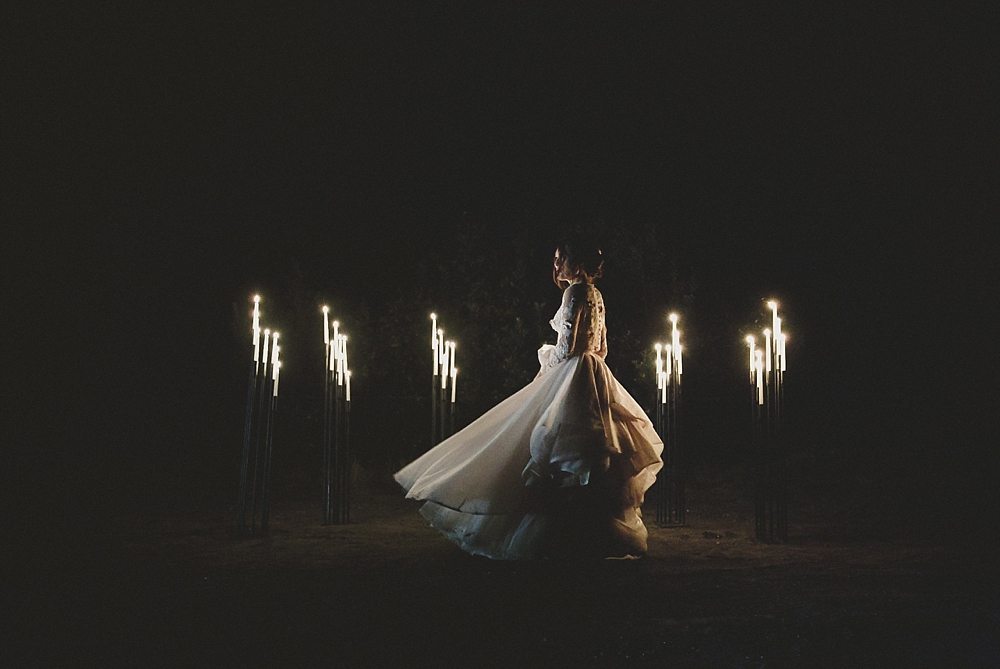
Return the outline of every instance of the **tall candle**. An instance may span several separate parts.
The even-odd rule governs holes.
[[[329,344],[329,372],[335,372],[336,356],[336,340],[332,338]]]
[[[456,343],[453,341],[448,343],[450,348],[449,365],[450,374],[453,378],[455,367]]]
[[[449,362],[451,347],[451,342],[444,342],[444,345],[441,357],[441,388],[446,389],[449,376]]]
[[[787,337],[785,333],[781,333],[780,348],[781,352],[780,363],[780,371],[785,372],[786,370],[786,356],[785,349],[786,341]]]
[[[457,375],[458,369],[455,367],[451,367],[451,403],[454,404],[456,400],[456,385]]]
[[[656,367],[657,389],[660,389],[660,385],[662,381],[663,361],[661,354],[662,350],[662,345],[659,343],[655,344],[656,356]]]
[[[273,392],[273,396],[276,397],[278,396],[278,385],[280,373],[281,363],[279,362],[274,369],[274,373],[273,380],[274,378]]]
[[[272,338],[272,350],[271,355],[272,373],[272,377],[276,372],[273,371],[278,363],[278,356],[280,351],[280,347],[278,345],[278,339],[280,335],[279,333],[275,332]]]
[[[349,370],[348,351],[348,335],[342,335],[342,345],[343,349],[342,354],[343,362],[343,366],[345,373]]]
[[[666,368],[665,372],[668,377],[672,375],[673,365],[673,345],[666,345],[664,349],[665,351],[665,362]]]
[[[748,335],[745,340],[748,344],[749,356],[749,371],[751,384],[754,380],[754,365],[755,343],[755,339],[752,335]]]
[[[678,377],[683,374],[682,357],[682,347],[679,343],[676,347],[676,364]]]
[[[334,333],[333,336],[334,340],[338,339],[339,333],[339,321],[335,320],[334,320],[332,324],[333,324]]]
[[[771,342],[771,330],[766,328],[763,332],[765,336],[766,343],[765,350],[765,355],[766,359],[765,366],[765,371],[769,373],[772,371],[771,364],[772,347]]]
[[[660,386],[661,394],[660,400],[662,405],[666,403],[667,388],[668,383],[667,378],[667,372],[661,372]]]
[[[432,329],[431,348],[437,348],[437,342],[436,338],[437,334],[437,318],[436,313],[431,313],[430,316],[432,320]]]
[[[351,401],[351,372],[349,369],[346,373],[346,401],[349,402]]]
[[[760,350],[756,350],[755,353],[755,362],[756,382],[758,398],[758,404],[763,404],[763,391],[764,387],[763,380],[763,371],[762,354]]]
[[[322,308],[324,327],[324,344],[329,344],[329,322],[328,317],[329,309],[327,306],[323,306]]]
[[[670,314],[669,319],[671,323],[672,327],[672,345],[674,350],[676,351],[679,344],[679,333],[677,327],[678,318],[677,314]]]
[[[254,340],[254,362],[259,363],[259,340],[260,336],[259,317],[259,310],[260,296],[254,296],[254,303],[252,327]]]
[[[265,335],[263,349],[263,359],[262,361],[265,366],[265,375],[266,373],[266,366],[268,362],[268,350],[270,334],[269,328],[264,330]]]

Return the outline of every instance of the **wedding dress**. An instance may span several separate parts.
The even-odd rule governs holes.
[[[604,302],[600,292],[590,283],[579,282],[565,289],[560,308],[550,323],[558,335],[556,345],[543,345],[538,353],[541,370],[531,383],[396,473],[395,477],[410,498],[427,501],[419,511],[430,523],[467,552],[497,559],[528,559],[552,557],[620,557],[645,553],[647,533],[639,508],[660,467],[663,444],[641,407],[614,378],[604,360],[607,351]]]

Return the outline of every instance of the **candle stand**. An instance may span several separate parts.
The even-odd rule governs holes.
[[[657,344],[657,393],[654,425],[664,445],[662,456],[663,465],[657,476],[656,495],[656,522],[661,527],[686,526],[686,507],[684,453],[678,431],[682,372],[682,348],[679,340],[680,334],[677,328],[677,315],[672,313],[669,317],[672,327],[672,343],[664,347]]]
[[[351,467],[350,434],[351,396],[350,382],[351,374],[347,367],[347,336],[339,333],[339,324],[334,321],[334,336],[329,338],[328,324],[325,324],[326,353],[324,383],[323,475],[324,499],[323,525],[350,523],[350,485]],[[327,312],[324,306],[324,322]]]
[[[443,329],[437,328],[437,314],[431,314],[432,324],[432,337],[431,344],[433,355],[431,386],[431,433],[430,448],[452,436],[455,430],[455,408],[456,394],[455,389],[458,370],[455,366],[455,354],[456,344],[452,341],[445,341]]]
[[[766,344],[763,351],[756,347],[753,337],[746,338],[750,349],[751,407],[753,466],[755,535],[758,541],[775,543],[788,541],[788,455],[782,427],[784,397],[785,349],[785,335],[781,333],[776,304],[772,302],[768,304],[774,311],[774,330],[764,330]]]
[[[253,360],[250,366],[249,374],[243,445],[241,454],[237,506],[236,537],[267,536],[269,515],[269,489],[280,363],[278,359],[280,348],[277,344],[278,334],[271,335],[269,330],[261,331],[259,327],[259,297],[255,297],[254,311],[253,348]],[[271,341],[270,364],[268,360],[268,345]]]

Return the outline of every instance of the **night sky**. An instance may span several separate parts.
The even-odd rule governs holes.
[[[602,284],[613,326],[609,362],[624,382],[640,383],[614,349],[627,350],[626,334],[646,336],[650,322],[690,291],[691,376],[711,367],[716,377],[691,390],[693,432],[702,421],[707,467],[724,468],[739,409],[719,370],[739,368],[742,338],[768,296],[782,299],[800,408],[798,431],[814,461],[878,481],[883,476],[913,478],[905,505],[934,487],[962,485],[966,514],[996,480],[996,223],[995,77],[986,52],[996,28],[996,11],[932,7],[740,7],[669,3],[364,3],[291,9],[276,3],[117,8],[97,2],[71,16],[38,8],[4,21],[12,95],[4,102],[5,212],[4,323],[17,348],[4,376],[4,423],[16,456],[7,474],[27,492],[116,490],[115,505],[133,505],[156,480],[160,491],[228,490],[237,453],[245,384],[238,331],[256,291],[287,334],[288,448],[297,467],[308,461],[307,417],[312,379],[305,374],[320,331],[319,301],[329,301],[358,339],[376,340],[373,315],[410,303],[416,315],[461,304],[476,250],[461,245],[469,229],[488,262],[475,284],[504,295],[537,294],[547,321],[560,297],[546,277],[556,240],[577,227],[659,266],[610,255]],[[358,392],[392,402],[374,381],[389,374],[371,348]],[[516,259],[522,259],[524,287],[504,280]],[[412,339],[424,340],[427,322],[412,318]],[[407,313],[391,321],[405,339]]]

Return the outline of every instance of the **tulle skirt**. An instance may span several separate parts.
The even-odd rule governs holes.
[[[497,559],[531,559],[549,557],[608,557],[644,554],[647,535],[640,511],[645,491],[652,485],[661,466],[662,442],[642,409],[613,376],[602,358],[590,352],[556,364],[509,398],[396,473],[395,477],[410,498],[427,501],[419,511],[430,523],[467,552]],[[544,359],[548,346],[538,353]]]

